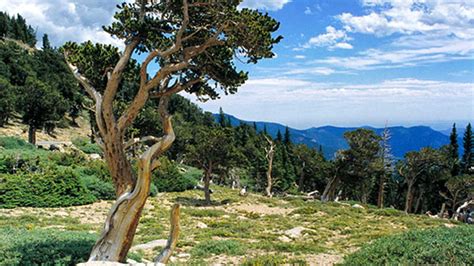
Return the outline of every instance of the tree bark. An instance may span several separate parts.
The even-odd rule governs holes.
[[[384,188],[386,180],[385,173],[381,175],[379,182],[379,188],[378,193],[377,204],[378,208],[383,208],[384,206]]]
[[[408,187],[406,199],[405,206],[405,210],[403,210],[407,213],[409,213],[411,212],[411,208],[413,204],[413,199],[414,195],[413,186],[412,182],[408,182]]]
[[[28,129],[28,142],[34,145],[36,145],[36,130],[35,126],[31,125],[30,125]]]
[[[163,119],[164,136],[155,144],[142,154],[138,161],[138,177],[131,190],[127,190],[130,184],[124,183],[117,187],[118,191],[124,190],[112,207],[108,215],[101,235],[92,250],[89,261],[114,261],[125,262],[127,253],[132,244],[141,213],[148,197],[151,183],[151,171],[159,166],[159,161],[155,160],[170,147],[175,138],[171,123],[171,118],[166,115]],[[124,157],[116,157],[121,161],[118,165],[126,161],[125,153],[116,153],[110,152],[108,155],[108,161],[113,157],[109,155],[120,155]],[[130,180],[130,177],[124,178],[120,180]],[[117,174],[120,169],[115,169]]]
[[[305,168],[306,162],[305,163],[303,160],[302,167],[299,180],[298,184],[299,190],[300,192],[304,191],[305,172]]]
[[[275,146],[274,142],[265,136],[266,139],[270,146],[268,146],[270,147],[265,149],[267,154],[266,153],[266,158],[268,163],[267,174],[266,172],[267,181],[267,185],[265,190],[268,197],[272,197],[272,171],[273,160],[276,144]]]
[[[177,244],[177,241],[179,237],[180,229],[179,219],[180,215],[180,206],[179,204],[175,204],[172,208],[170,220],[171,227],[170,231],[170,235],[168,239],[167,244],[160,254],[155,258],[155,262],[164,264],[168,263],[168,261]]]
[[[206,170],[204,178],[204,187],[205,201],[206,205],[211,205],[210,187],[210,181],[212,172],[212,168],[210,167]]]
[[[420,188],[419,196],[418,196],[415,206],[414,213],[418,213],[421,205],[422,204],[422,200],[424,192],[424,190]]]
[[[326,202],[333,200],[335,195],[335,192],[337,188],[337,184],[339,181],[339,177],[338,179],[337,175],[334,175],[329,181],[325,188],[321,197],[321,201]]]

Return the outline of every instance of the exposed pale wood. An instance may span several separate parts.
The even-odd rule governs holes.
[[[265,190],[268,197],[272,197],[272,191],[271,193],[273,180],[272,179],[272,173],[273,159],[275,151],[276,145],[271,139],[266,136],[264,136],[268,143],[269,143],[269,147],[265,148],[266,154],[266,158],[268,163],[267,174],[266,172],[267,180],[267,185]]]
[[[178,204],[174,204],[171,211],[170,220],[171,227],[170,231],[170,235],[168,239],[167,244],[160,254],[156,257],[155,262],[167,264],[165,263],[168,263],[169,259],[177,244],[180,232],[180,205]]]

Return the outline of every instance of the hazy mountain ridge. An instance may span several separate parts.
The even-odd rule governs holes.
[[[397,158],[402,158],[406,152],[419,150],[423,147],[429,147],[438,148],[449,143],[449,137],[446,133],[435,130],[427,126],[414,126],[410,127],[398,126],[393,126],[388,128],[391,133],[391,138],[390,143],[393,155]],[[332,158],[337,150],[347,148],[347,144],[343,136],[345,132],[354,130],[358,128],[365,128],[374,130],[380,136],[385,128],[376,128],[368,126],[358,127],[347,127],[323,126],[300,130],[289,127],[291,138],[294,143],[301,143],[317,148],[322,145],[324,153],[327,158]],[[274,137],[276,137],[278,131],[284,134],[286,126],[278,123],[255,121],[247,121],[239,119],[234,116],[225,114],[230,119],[232,126],[237,126],[243,123],[251,125],[256,124],[258,131],[262,131],[266,127],[268,133]],[[462,143],[462,130],[458,130],[459,143]],[[462,145],[460,145],[460,151],[462,154]],[[215,114],[216,119],[218,119],[218,114]]]

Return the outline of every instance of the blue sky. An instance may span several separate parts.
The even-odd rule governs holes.
[[[242,7],[257,8],[268,13],[282,23],[278,33],[285,38],[275,49],[277,58],[265,60],[256,65],[238,65],[250,73],[250,79],[236,95],[224,96],[219,100],[199,104],[203,109],[216,112],[220,106],[228,113],[247,120],[273,121],[299,128],[326,125],[353,126],[366,125],[381,126],[387,123],[391,125],[406,125],[423,124],[443,127],[452,122],[474,121],[474,1],[449,0],[245,0]],[[30,23],[37,26],[39,34],[46,32],[50,34],[53,43],[60,44],[66,40],[81,41],[90,40],[121,45],[99,29],[101,25],[110,23],[116,2],[105,0],[10,0],[0,2],[0,9],[25,16]]]

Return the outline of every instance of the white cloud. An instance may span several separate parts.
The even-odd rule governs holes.
[[[299,75],[303,74],[308,75],[323,75],[325,76],[333,74],[336,72],[335,70],[330,68],[324,67],[313,67],[311,68],[300,68],[294,69],[284,72],[285,75]]]
[[[67,41],[71,41],[82,42],[90,39],[91,41],[112,44],[118,46],[122,45],[120,41],[111,37],[110,35],[102,30],[102,25],[107,25],[111,23],[116,9],[115,5],[122,1],[97,0],[11,0],[7,1],[0,1],[0,10],[8,12],[10,15],[21,14],[38,32],[38,39],[41,39],[42,34],[47,33],[53,45],[60,45]]]
[[[431,63],[446,62],[460,60],[474,60],[474,44],[460,40],[439,40],[438,42],[424,48],[416,49],[409,41],[405,44],[402,42],[397,45],[402,46],[407,46],[403,49],[397,49],[389,51],[376,49],[369,49],[359,53],[354,56],[344,57],[330,57],[322,59],[314,60],[313,63],[320,64],[324,64],[350,69],[359,69],[357,70],[384,68],[396,68],[409,66],[413,66]],[[417,47],[424,47],[420,42]]]
[[[347,41],[352,39],[347,36],[346,32],[342,30],[338,30],[331,26],[327,26],[326,29],[326,33],[321,34],[317,36],[311,38],[302,48],[308,48],[313,46],[322,47],[329,47],[329,49],[341,48],[344,49],[352,49],[353,47]]]
[[[313,13],[310,7],[306,7],[304,13],[304,14],[308,15],[312,15]]]
[[[297,55],[293,58],[298,59],[306,59],[306,56],[304,55]]]
[[[353,49],[352,45],[347,41],[351,39],[350,34],[357,33],[372,35],[377,37],[394,36],[390,45],[380,49],[369,49],[349,57],[330,57],[318,60],[317,62],[350,69],[363,69],[388,68],[419,65],[423,64],[459,60],[472,60],[474,56],[474,1],[452,0],[448,1],[430,0],[363,0],[362,4],[366,9],[366,15],[355,15],[348,13],[343,13],[335,17],[342,23],[342,29],[337,29],[331,26],[327,26],[327,33],[311,38],[305,47],[309,47],[311,43],[316,46],[326,46],[330,49]]]
[[[474,83],[461,83],[431,80],[407,79],[398,79],[388,80],[376,83],[355,85],[335,83],[318,83],[300,79],[279,78],[251,79],[242,87],[236,95],[224,96],[218,100],[199,104],[206,110],[217,112],[219,107],[243,119],[256,120],[274,121],[301,128],[325,124],[361,125],[369,123],[382,125],[387,120],[393,123],[400,123],[410,121],[423,121],[456,120],[463,119],[472,121],[474,117],[472,108],[474,96]]]
[[[241,8],[263,9],[275,11],[282,9],[285,5],[291,2],[291,0],[244,0],[240,5]]]

